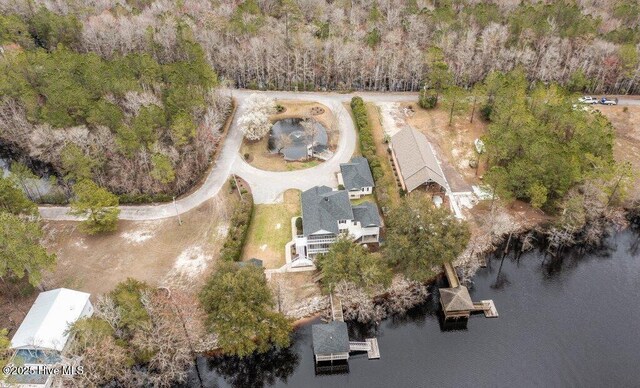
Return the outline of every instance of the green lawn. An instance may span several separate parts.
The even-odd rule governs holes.
[[[254,257],[263,260],[265,268],[278,268],[285,264],[285,246],[291,239],[291,218],[300,214],[300,193],[296,190],[289,190],[284,195],[284,203],[278,204],[263,204],[255,205],[253,215],[246,242],[243,251],[243,261]]]

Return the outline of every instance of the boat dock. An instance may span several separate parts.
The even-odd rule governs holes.
[[[367,352],[368,359],[380,359],[380,353],[378,345],[377,338],[370,338],[365,340],[365,342],[361,342],[349,341],[349,347],[351,352]]]
[[[332,367],[334,362],[346,362],[349,358],[351,352],[367,352],[368,359],[380,359],[380,353],[377,338],[367,338],[364,342],[356,341],[350,341],[348,337],[348,329],[344,319],[344,314],[341,299],[329,293],[332,321],[324,324],[317,324],[312,326],[312,340],[316,364],[318,373],[318,363],[323,363],[330,362]]]
[[[468,319],[471,313],[484,313],[485,317],[492,318],[498,317],[498,313],[493,300],[483,300],[479,302],[472,302],[467,288],[461,285],[456,271],[451,263],[444,263],[444,271],[450,287],[439,289],[440,295],[440,302],[445,316],[445,320],[454,319]]]
[[[475,313],[476,312],[483,312],[486,318],[496,318],[499,316],[493,300],[481,300],[483,301],[473,303]]]
[[[333,321],[339,321],[344,322],[343,310],[341,300],[333,295],[331,292],[330,297],[330,301],[332,316]]]

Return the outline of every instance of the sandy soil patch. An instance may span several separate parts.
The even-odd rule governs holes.
[[[640,199],[640,106],[618,106],[602,107],[598,106],[598,108],[611,122],[615,128],[616,136],[614,147],[614,157],[619,161],[626,161],[631,163],[636,173],[636,180],[631,186],[635,196]]]
[[[402,129],[407,125],[403,111],[400,103],[396,102],[382,102],[377,104],[380,109],[380,114],[382,119],[382,123],[385,134],[390,137],[394,135]]]
[[[230,209],[238,199],[230,195],[227,187],[217,196],[182,216],[183,222],[181,226],[175,218],[153,221],[136,222],[132,221],[120,221],[117,232],[111,234],[98,236],[88,236],[79,231],[75,222],[45,222],[45,246],[58,257],[56,268],[44,277],[45,288],[67,287],[89,292],[95,295],[108,292],[119,282],[129,277],[144,281],[156,286],[168,286],[189,289],[197,289],[209,272],[219,252],[227,232]]]
[[[314,272],[290,272],[286,273],[274,273],[269,282],[277,301],[277,308],[286,315],[290,317],[299,318],[311,315],[328,307],[329,302],[327,296],[322,295],[319,285],[313,281]]]

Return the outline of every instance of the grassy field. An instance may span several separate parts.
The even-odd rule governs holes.
[[[296,190],[288,190],[284,195],[284,203],[278,204],[263,204],[255,205],[247,240],[243,252],[243,261],[254,257],[263,260],[264,268],[278,268],[285,264],[285,246],[291,239],[291,218],[300,214],[300,192]]]

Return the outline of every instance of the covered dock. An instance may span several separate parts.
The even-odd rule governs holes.
[[[343,309],[340,299],[331,294],[329,295],[332,318],[332,322],[321,324],[312,325],[312,340],[316,366],[321,362],[330,362],[332,365],[334,361],[347,361],[350,356],[350,352],[367,352],[368,359],[380,359],[380,353],[377,338],[367,338],[364,342],[352,341],[349,340],[347,324],[344,322]]]
[[[440,297],[440,302],[446,320],[468,319],[472,313],[481,312],[487,317],[491,318],[498,317],[498,313],[493,300],[483,300],[480,302],[473,302],[467,288],[461,285],[455,269],[451,263],[444,263],[444,271],[449,283],[450,287],[439,289]]]
[[[324,324],[312,325],[312,335],[313,349],[316,362],[328,361],[330,362],[350,359],[349,358],[350,347],[348,335],[348,331],[346,323],[341,321],[334,321]]]

